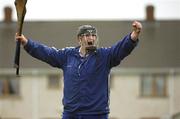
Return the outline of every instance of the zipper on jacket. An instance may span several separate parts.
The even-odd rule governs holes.
[[[84,62],[83,62],[79,64],[78,69],[78,74],[80,77],[80,71],[81,67]]]
[[[80,75],[80,70],[82,66],[87,60],[87,58],[86,58],[82,60],[78,67],[78,74],[80,77],[81,73]]]

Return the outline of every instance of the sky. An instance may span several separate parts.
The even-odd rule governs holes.
[[[27,12],[25,18],[25,20],[39,21],[48,20],[129,20],[133,19],[140,20],[144,20],[145,18],[145,9],[147,5],[153,5],[155,8],[155,18],[158,20],[180,20],[180,0],[90,0],[38,0],[27,0],[26,9],[27,7]],[[0,0],[0,21],[4,20],[3,19],[3,8],[6,6],[11,6],[13,9],[13,20],[16,20],[17,18],[14,4],[14,0]]]

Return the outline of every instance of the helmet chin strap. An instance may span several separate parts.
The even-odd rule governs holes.
[[[88,46],[85,48],[87,53],[94,52],[97,50],[97,47],[92,45],[93,46]]]

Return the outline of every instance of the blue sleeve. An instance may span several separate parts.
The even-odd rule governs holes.
[[[62,68],[63,65],[65,61],[66,55],[65,56],[65,51],[63,50],[59,50],[53,47],[48,47],[44,45],[37,42],[33,41],[29,39],[27,44],[24,47],[24,48],[31,56],[36,58],[49,64],[54,67]]]
[[[126,36],[121,40],[111,47],[109,48],[110,58],[110,68],[116,66],[120,64],[121,60],[122,60],[127,56],[130,54],[137,44],[139,40],[135,41],[132,40],[130,36],[130,34],[129,34]]]

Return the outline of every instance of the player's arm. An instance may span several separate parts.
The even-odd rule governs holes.
[[[120,65],[121,60],[122,60],[127,56],[130,54],[137,44],[139,39],[138,39],[140,32],[142,28],[142,26],[140,22],[134,21],[132,24],[133,31],[122,39],[122,40],[119,41],[114,45],[110,48],[110,67],[117,66],[119,63]]]
[[[16,36],[16,40],[20,40],[22,45],[23,45],[25,50],[32,56],[51,65],[51,66],[56,67],[62,68],[63,65],[66,57],[65,55],[65,51],[63,50],[57,50],[56,48],[52,47],[47,47],[47,46],[34,41],[26,38],[23,34],[22,36]]]

